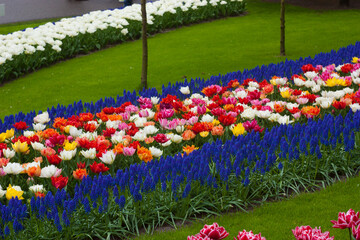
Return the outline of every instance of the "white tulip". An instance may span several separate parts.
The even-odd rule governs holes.
[[[83,150],[80,152],[85,158],[90,159],[95,159],[96,155],[96,150],[95,148],[91,148],[87,150]]]
[[[35,123],[39,123],[44,124],[50,121],[49,115],[48,112],[44,112],[44,113],[38,115],[33,119]]]
[[[180,88],[180,92],[185,95],[191,94],[190,93],[190,91],[189,86],[185,86],[187,87],[182,87]]]
[[[35,124],[33,123],[32,125],[34,130],[37,131],[41,131],[45,129],[46,127],[47,126],[41,123],[37,123]]]
[[[42,143],[38,142],[31,142],[31,145],[34,150],[39,151],[40,151],[46,148]]]
[[[3,153],[5,157],[6,158],[10,159],[14,157],[16,152],[15,151],[8,148],[7,149],[3,149]]]
[[[112,151],[108,151],[104,153],[103,153],[101,158],[100,156],[100,160],[106,164],[113,164],[114,161],[116,157],[116,153],[115,153]]]
[[[40,184],[35,184],[37,185],[30,186],[29,189],[31,191],[34,193],[40,192],[44,192],[45,191],[44,186]]]
[[[360,104],[358,103],[353,104],[349,105],[351,109],[354,113],[360,110]]]
[[[150,147],[149,149],[151,152],[152,156],[158,158],[156,157],[160,157],[163,153],[163,151],[155,147]]]
[[[50,166],[47,166],[41,169],[40,179],[41,178],[51,178],[51,177],[56,175],[58,173],[59,175],[59,170],[61,170],[56,167],[57,166],[52,165],[48,165]]]
[[[20,163],[9,162],[4,168],[3,166],[3,171],[7,174],[12,174],[16,175],[20,173],[25,170],[21,165]]]

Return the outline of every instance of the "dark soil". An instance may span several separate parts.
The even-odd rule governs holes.
[[[339,0],[285,0],[285,3],[288,4],[299,6],[311,9],[320,10],[327,10],[348,9],[360,9],[360,0],[350,0],[350,3],[349,7],[344,6],[340,6],[339,2],[341,1]],[[262,1],[269,2],[276,2],[280,3],[280,0],[264,0]]]

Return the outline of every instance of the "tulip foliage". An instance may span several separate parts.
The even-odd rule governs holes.
[[[139,38],[141,34],[141,12],[139,3],[121,9],[117,9],[91,12],[74,18],[64,18],[57,22],[49,23],[40,26],[36,28],[28,28],[24,30],[5,35],[0,35],[0,83],[6,80],[12,79],[29,72],[63,59],[76,56],[76,54],[85,53],[94,50],[101,49],[107,45],[135,39]],[[203,1],[197,0],[160,0],[146,3],[148,22],[148,32],[151,34],[167,29],[206,20],[229,16],[237,15],[245,11],[245,3],[241,0],[207,0]]]
[[[327,184],[342,175],[350,176],[355,174],[360,162],[354,155],[358,154],[360,119],[359,105],[360,101],[359,85],[360,61],[355,56],[360,54],[360,43],[339,51],[317,56],[312,60],[282,63],[245,72],[210,78],[207,82],[200,80],[182,83],[164,88],[161,95],[152,89],[140,92],[140,97],[130,93],[118,98],[101,100],[97,102],[54,107],[43,113],[32,113],[6,117],[0,127],[0,181],[0,235],[6,237],[46,236],[56,238],[86,238],[88,233],[98,237],[109,235],[123,237],[139,233],[139,226],[150,232],[156,227],[192,217],[209,215],[235,208],[244,209],[260,199],[264,201],[270,197],[278,198],[291,192],[316,188],[319,181]],[[252,238],[254,233],[239,233],[238,239]],[[293,72],[298,65],[298,71],[293,73],[285,66],[290,66]],[[211,234],[211,228],[202,232]],[[220,236],[224,236],[225,231],[219,231]]]

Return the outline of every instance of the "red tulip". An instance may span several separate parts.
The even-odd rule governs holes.
[[[194,236],[189,236],[188,235],[187,240],[213,240],[208,237],[207,236],[203,237],[199,234],[198,234]]]
[[[200,234],[204,239],[204,237],[208,237],[213,240],[220,240],[226,238],[229,234],[225,229],[224,227],[220,227],[217,223],[213,223],[212,225],[205,225],[203,229],[201,231],[200,229]]]
[[[356,240],[360,240],[360,226],[359,224],[356,228],[356,226],[352,226],[352,233],[355,239]]]
[[[58,189],[62,189],[67,185],[68,181],[68,177],[65,177],[61,175],[57,177],[51,177],[51,181],[53,186]]]
[[[263,237],[261,237],[261,233],[260,233],[256,235],[254,235],[252,231],[248,232],[246,232],[246,230],[241,231],[243,232],[239,232],[238,236],[233,240],[267,240]]]
[[[105,172],[109,170],[108,166],[107,168],[103,163],[97,163],[96,161],[91,165],[90,166],[91,171],[97,174],[101,172]]]
[[[354,210],[350,209],[349,209],[346,214],[343,212],[339,212],[338,217],[338,221],[332,220],[331,221],[334,225],[333,224],[333,228],[339,228],[341,229],[352,228],[352,226],[356,226],[360,224],[359,216],[359,212],[355,213]]]
[[[293,230],[292,231],[294,235],[297,240],[334,240],[334,237],[330,237],[330,236],[329,232],[326,232],[322,233],[320,228],[321,227],[312,229],[310,226],[300,226],[302,227],[297,227]]]
[[[63,160],[57,155],[50,155],[52,156],[47,156],[47,158],[50,164],[57,165]]]

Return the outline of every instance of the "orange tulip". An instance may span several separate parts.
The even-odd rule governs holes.
[[[73,175],[75,179],[80,180],[81,180],[89,174],[87,173],[86,169],[75,169],[77,170],[73,171]]]

